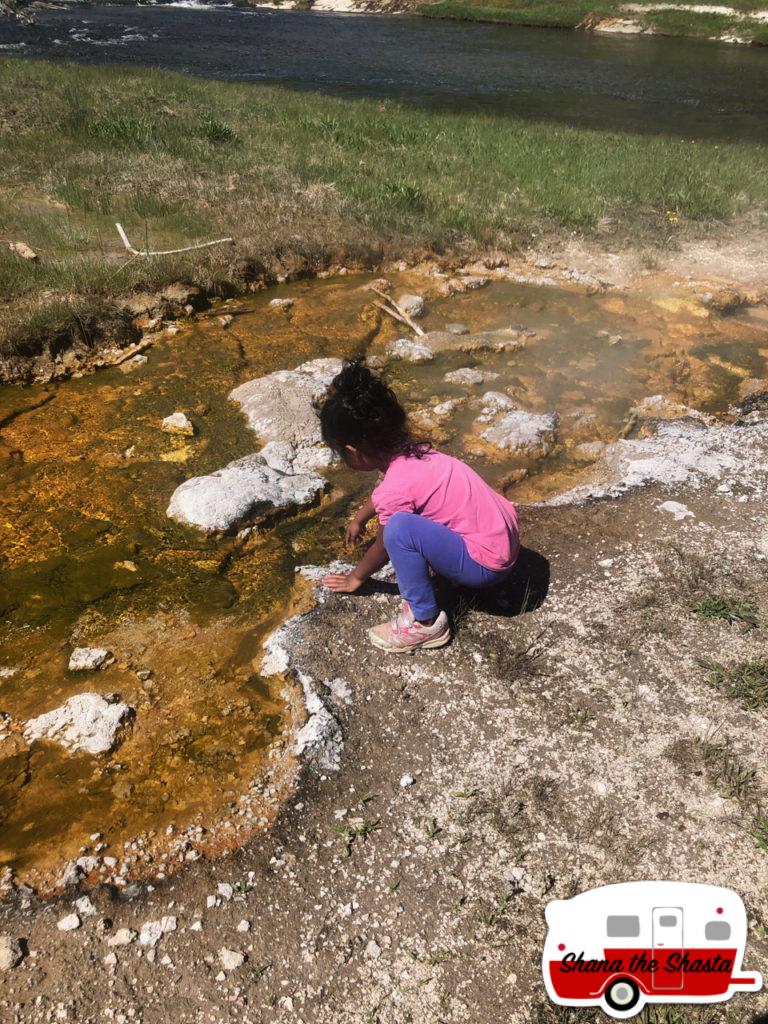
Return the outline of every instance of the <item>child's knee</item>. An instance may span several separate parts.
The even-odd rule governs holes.
[[[410,537],[411,530],[410,529],[412,516],[414,514],[402,511],[391,514],[384,527],[383,539],[385,548],[389,550],[390,546],[402,546],[405,541]]]

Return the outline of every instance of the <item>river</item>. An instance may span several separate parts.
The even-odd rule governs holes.
[[[510,113],[530,118],[601,129],[674,134],[689,137],[752,140],[768,138],[768,51],[701,40],[618,36],[473,23],[443,22],[408,16],[341,15],[260,9],[106,6],[38,11],[38,28],[23,31],[4,19],[0,27],[0,52],[71,61],[140,65],[244,82],[280,83],[288,87],[343,95],[385,97],[432,108],[473,109],[489,114]]]

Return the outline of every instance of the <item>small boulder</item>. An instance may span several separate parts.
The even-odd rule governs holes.
[[[176,435],[191,437],[195,435],[195,428],[193,424],[183,412],[178,411],[162,419],[161,428],[164,432]]]
[[[490,282],[487,278],[474,275],[465,275],[463,276],[451,278],[442,284],[441,290],[444,295],[449,296],[461,294],[484,287]]]
[[[703,418],[701,413],[681,403],[675,402],[660,394],[647,396],[630,409],[630,413],[634,415],[639,419],[653,419],[676,420],[688,416],[699,419]]]
[[[68,664],[68,670],[73,672],[80,671],[92,671],[105,668],[115,660],[110,651],[104,648],[86,648],[82,647],[73,649]]]
[[[386,350],[388,355],[393,358],[418,363],[428,362],[434,359],[434,353],[432,349],[426,345],[420,342],[405,338],[402,338],[388,343]]]
[[[517,408],[516,404],[512,398],[502,392],[489,391],[483,394],[482,397],[473,404],[479,404],[480,408],[480,413],[475,421],[478,423],[484,423],[491,422],[498,414],[507,410],[513,410]]]
[[[250,428],[265,441],[287,441],[296,445],[320,445],[322,441],[319,422],[315,407],[317,400],[322,397],[333,379],[342,370],[342,360],[334,358],[320,358],[303,363],[291,370],[282,370],[245,382],[231,392],[228,398],[240,405]]]
[[[44,739],[59,743],[70,751],[81,751],[91,754],[108,753],[116,746],[133,715],[133,709],[112,694],[85,693],[69,698],[62,706],[28,721],[23,734],[29,742]]]
[[[20,964],[24,957],[24,950],[20,941],[12,936],[5,934],[0,934],[0,971],[8,971],[14,968]]]
[[[499,374],[492,371],[483,371],[475,368],[465,367],[446,373],[444,378],[446,382],[451,383],[465,385],[474,385],[498,378]]]
[[[550,451],[554,441],[557,419],[553,413],[537,414],[520,410],[514,410],[504,414],[482,433],[483,439],[500,450],[506,452],[514,451],[520,454],[542,457]]]
[[[125,374],[128,374],[147,364],[148,360],[147,356],[139,353],[119,365],[120,371]]]
[[[275,298],[270,301],[269,305],[271,308],[280,310],[286,312],[290,310],[294,305],[296,301],[292,298]]]
[[[414,318],[418,318],[424,315],[426,308],[424,297],[412,294],[402,294],[396,301],[396,305],[400,309],[408,316]]]
[[[235,461],[210,475],[192,478],[184,482],[173,492],[166,514],[173,519],[209,532],[226,531],[252,520],[262,518],[273,512],[312,504],[326,489],[327,482],[315,473],[286,474],[269,466],[260,452]]]

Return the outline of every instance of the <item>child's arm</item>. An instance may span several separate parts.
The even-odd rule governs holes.
[[[345,534],[345,543],[351,546],[358,542],[364,531],[366,523],[376,514],[372,499],[369,497],[355,514],[347,527]]]
[[[374,573],[388,562],[389,558],[383,543],[383,527],[380,526],[375,540],[353,570],[347,574],[332,574],[323,578],[322,583],[333,591],[350,593],[355,591]]]

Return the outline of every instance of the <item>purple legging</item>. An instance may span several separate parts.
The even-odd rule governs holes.
[[[413,513],[400,511],[393,514],[385,524],[383,538],[385,547],[396,573],[401,595],[408,603],[415,618],[420,621],[431,619],[439,613],[433,583],[429,573],[430,567],[439,575],[459,584],[478,589],[500,582],[510,573],[510,569],[498,571],[489,569],[476,562],[469,554],[463,538],[450,528]]]

